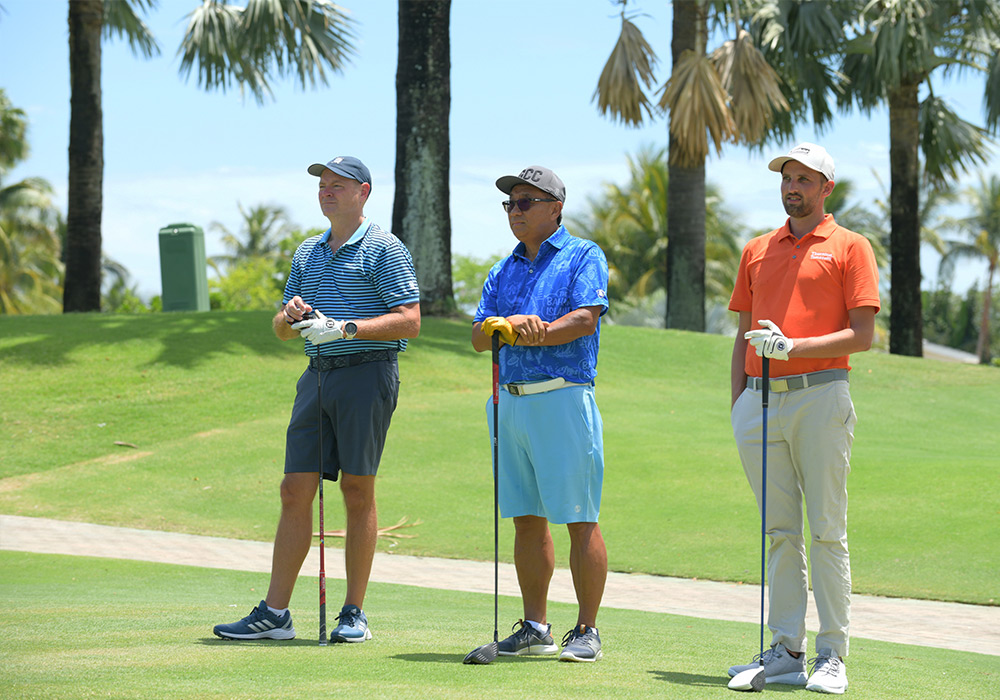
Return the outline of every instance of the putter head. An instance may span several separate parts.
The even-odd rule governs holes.
[[[496,640],[475,649],[465,656],[463,663],[466,664],[484,665],[490,663],[496,659],[498,655],[498,645]]]
[[[766,683],[765,671],[762,665],[757,667],[748,669],[739,673],[729,681],[728,688],[732,690],[754,692],[762,692]]]

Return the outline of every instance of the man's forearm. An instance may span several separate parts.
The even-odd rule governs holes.
[[[419,333],[421,317],[418,303],[395,306],[386,314],[366,319],[338,319],[346,321],[354,321],[358,328],[356,339],[379,341],[391,341],[416,337]]]

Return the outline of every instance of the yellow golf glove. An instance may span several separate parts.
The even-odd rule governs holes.
[[[506,344],[511,345],[515,344],[519,334],[515,332],[507,319],[503,317],[487,317],[482,323],[481,328],[485,335],[490,336],[496,331],[500,332],[501,338]]]

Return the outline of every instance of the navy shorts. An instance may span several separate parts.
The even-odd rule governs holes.
[[[285,473],[319,472],[319,426],[322,425],[323,466],[326,479],[336,480],[339,471],[354,475],[374,476],[377,472],[391,418],[397,404],[399,381],[397,360],[383,360],[321,372],[307,368],[298,381],[296,394],[286,438]],[[319,389],[318,378],[322,383],[322,416],[317,403]]]

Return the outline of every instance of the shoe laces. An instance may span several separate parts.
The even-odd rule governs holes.
[[[767,649],[762,653],[758,654],[753,657],[752,662],[756,662],[766,666],[772,659],[776,658],[779,654],[777,647],[772,647]]]
[[[808,662],[813,668],[813,673],[820,672],[835,676],[839,674],[840,668],[842,662],[840,658],[836,656],[819,655]]]
[[[587,632],[587,627],[581,624],[568,631],[564,636],[561,645],[564,647],[577,639],[585,636]]]
[[[337,619],[341,624],[350,627],[356,626],[357,621],[360,616],[361,612],[358,608],[352,608],[348,610],[343,610],[338,614]]]

